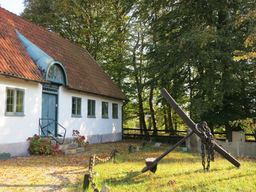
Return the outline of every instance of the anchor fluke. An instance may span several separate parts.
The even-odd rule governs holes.
[[[154,173],[156,172],[157,168],[157,162],[155,162],[155,159],[157,158],[147,158],[146,161],[146,167],[143,168],[142,173],[143,173],[149,170]]]

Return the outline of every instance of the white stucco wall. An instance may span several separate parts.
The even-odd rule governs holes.
[[[72,130],[79,130],[80,134],[85,136],[101,134],[101,135],[117,133],[121,133],[122,123],[122,108],[123,102],[120,100],[118,100],[86,93],[70,90],[69,90],[63,86],[59,88],[59,104],[58,102],[59,109],[58,118],[58,122],[66,128],[67,128],[67,137],[72,137]],[[72,105],[72,97],[77,97],[81,98],[82,102],[81,113],[82,117],[72,117],[71,111]],[[95,118],[87,117],[88,99],[95,100]],[[108,102],[108,110],[109,118],[107,119],[102,118],[102,101]],[[118,119],[112,119],[112,103],[118,104]]]
[[[7,77],[0,75],[0,153],[6,152],[11,153],[12,156],[19,156],[26,155],[28,152],[29,143],[27,138],[39,133],[39,118],[41,118],[42,108],[42,84],[11,77]],[[58,123],[65,127],[67,131],[66,137],[71,137],[73,130],[79,130],[80,134],[85,136],[90,143],[97,143],[120,140],[121,139],[122,123],[122,107],[123,103],[122,100],[113,99],[77,91],[69,90],[62,86],[59,87],[58,102],[58,110],[57,119]],[[24,116],[9,116],[5,115],[6,105],[6,88],[8,87],[17,88],[25,90],[24,97]],[[82,117],[72,117],[72,97],[78,97],[82,99]],[[95,100],[96,104],[96,110],[95,108],[96,118],[91,118],[87,117],[88,99]],[[102,117],[102,101],[108,102],[108,111],[109,117],[106,119]],[[116,119],[112,118],[112,103],[118,104],[118,118]]]
[[[10,77],[8,79],[4,76],[0,75],[0,145],[0,152],[11,152],[8,150],[14,150],[15,146],[19,146],[23,145],[27,150],[28,146],[27,138],[32,136],[36,133],[38,133],[38,121],[41,114],[42,85],[38,83],[34,82],[29,82],[24,80]],[[5,116],[6,104],[6,87],[19,88],[25,90],[24,97],[24,112],[25,116]],[[12,144],[11,149],[6,145]],[[16,154],[15,152],[12,154]]]
[[[32,136],[36,133],[38,133],[38,121],[41,114],[42,85],[38,83],[34,82],[27,82],[24,80],[13,78],[7,78],[3,76],[0,76],[0,134],[0,143],[13,143],[14,141],[21,142],[25,141],[28,137]],[[5,116],[6,104],[6,87],[20,88],[25,90],[24,99],[24,112],[25,116]]]

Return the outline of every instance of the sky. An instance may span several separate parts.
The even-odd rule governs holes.
[[[22,13],[24,8],[23,4],[23,1],[25,0],[0,0],[0,6],[5,9],[15,14],[20,15],[21,11]]]

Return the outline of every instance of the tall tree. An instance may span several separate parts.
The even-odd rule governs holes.
[[[233,53],[237,50],[245,49],[243,44],[248,36],[250,29],[254,27],[253,22],[244,21],[237,23],[250,10],[255,10],[255,3],[237,0],[229,1],[224,0],[212,1],[201,0],[199,1],[190,1],[186,0],[176,1],[173,0],[167,1],[158,1],[167,11],[158,19],[151,23],[152,29],[158,36],[159,50],[161,50],[161,62],[156,66],[159,70],[159,75],[164,82],[165,78],[163,74],[168,70],[167,66],[171,68],[168,74],[171,76],[169,83],[172,87],[171,93],[174,97],[178,94],[178,98],[186,98],[189,94],[192,118],[197,121],[206,120],[211,127],[214,125],[225,125],[227,133],[227,138],[231,141],[231,129],[228,122],[240,117],[253,115],[248,109],[255,105],[251,96],[253,93],[248,94],[248,90],[252,87],[252,69],[254,64],[249,64],[248,61],[234,61],[234,57]],[[185,85],[189,85],[189,92],[184,92],[179,88]],[[151,57],[159,57],[155,50],[151,53]],[[185,95],[179,95],[182,91]],[[247,19],[252,20],[252,18]]]
[[[45,28],[87,49],[93,57],[97,60],[101,52],[98,51],[102,49],[102,43],[107,34],[106,24],[108,17],[108,12],[104,9],[107,4],[102,5],[100,0],[94,0],[96,1],[88,0],[24,0],[25,9],[21,15],[21,17]]]

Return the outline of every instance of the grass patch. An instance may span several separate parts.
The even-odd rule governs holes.
[[[112,191],[165,191],[237,191],[254,191],[256,184],[256,159],[238,158],[237,159],[241,164],[241,168],[237,168],[219,155],[215,153],[215,162],[211,162],[210,171],[204,171],[202,168],[202,160],[200,154],[196,153],[183,152],[181,147],[179,147],[170,153],[159,162],[156,173],[154,174],[149,171],[145,173],[141,173],[141,171],[145,166],[145,159],[152,157],[156,158],[172,146],[165,144],[160,147],[148,146],[144,149],[130,154],[127,151],[121,154],[119,153],[116,158],[116,163],[110,162],[96,164],[93,171],[99,173],[93,177],[98,189],[101,190],[102,185],[106,185],[110,187]],[[119,143],[110,147],[107,145],[94,146],[95,154],[101,153],[101,157],[107,156],[106,151],[110,152],[113,147],[117,148],[120,151],[124,150],[128,143]],[[82,181],[78,186],[77,191],[82,191],[83,185]],[[93,191],[91,184],[87,191]],[[83,180],[83,176],[79,179]],[[139,146],[140,142],[136,144]]]

